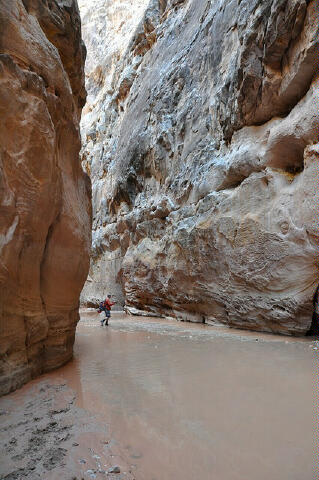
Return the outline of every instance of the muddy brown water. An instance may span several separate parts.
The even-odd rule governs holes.
[[[110,426],[113,435],[121,445],[139,480],[309,480],[314,478],[315,466],[314,420],[316,416],[315,403],[315,345],[310,339],[295,339],[220,329],[206,326],[143,318],[122,317],[115,313],[109,327],[101,327],[95,315],[83,315],[77,333],[74,362],[64,371],[70,383],[79,393],[82,406],[87,409],[102,412]]]
[[[78,406],[98,416],[108,426],[110,435],[121,450],[119,457],[129,466],[136,480],[311,480],[319,474],[315,469],[315,426],[317,422],[316,393],[317,345],[313,339],[296,339],[148,318],[128,317],[115,313],[108,327],[101,327],[96,313],[83,312],[77,331],[74,360],[48,377],[62,380],[76,392]],[[97,474],[96,478],[106,478]]]

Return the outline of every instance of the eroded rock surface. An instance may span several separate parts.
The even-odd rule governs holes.
[[[82,170],[79,159],[80,142],[79,122],[86,95],[84,85],[84,65],[85,51],[81,38],[81,24],[76,0],[22,0],[12,1],[0,0],[0,185],[0,385],[0,394],[14,389],[36,375],[61,365],[71,357],[78,312],[79,295],[88,272],[90,241],[90,181]]]
[[[79,0],[82,22],[82,31],[88,53],[86,61],[86,86],[88,94],[87,103],[83,111],[82,122],[82,140],[85,147],[84,152],[85,166],[89,174],[91,174],[91,153],[93,148],[96,167],[93,165],[93,171],[102,169],[102,177],[98,180],[100,174],[93,174],[92,178],[100,183],[98,188],[93,188],[93,193],[98,197],[93,199],[93,209],[100,210],[101,206],[106,212],[106,200],[104,196],[105,188],[104,181],[106,173],[103,169],[101,161],[104,154],[104,144],[97,135],[97,130],[109,128],[108,135],[112,135],[112,122],[116,120],[118,114],[114,110],[114,96],[117,92],[118,75],[122,75],[119,68],[125,60],[126,52],[139,24],[143,20],[149,0],[98,0],[94,2],[85,0]],[[82,295],[83,300],[91,306],[95,305],[108,293],[115,294],[118,303],[114,308],[122,308],[125,301],[121,286],[116,280],[123,260],[114,241],[115,250],[107,249],[96,260],[96,248],[92,250],[93,255],[92,268]],[[122,93],[134,77],[134,68],[129,63],[127,73],[123,75],[123,86],[118,88]],[[94,227],[94,230],[97,234],[98,227]],[[88,150],[86,153],[86,147],[89,143]]]
[[[98,296],[114,287],[116,294],[121,290],[127,310],[133,313],[145,312],[176,317],[180,319],[292,334],[304,334],[310,329],[312,314],[312,298],[318,282],[318,154],[318,90],[317,67],[319,1],[292,0],[212,1],[206,0],[151,0],[141,13],[138,24],[125,48],[113,55],[107,36],[99,36],[99,50],[112,57],[113,69],[108,71],[103,62],[88,71],[90,95],[90,104],[83,123],[84,163],[92,178],[94,212],[93,235],[93,256],[89,280],[82,295],[84,303],[93,304]],[[95,6],[86,2],[87,8],[84,18],[86,36],[90,35],[90,22]],[[95,71],[100,71],[104,81],[91,83]],[[110,12],[110,2],[100,1],[100,6]],[[120,8],[135,2],[112,2]]]

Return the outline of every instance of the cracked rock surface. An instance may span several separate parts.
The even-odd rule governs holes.
[[[81,24],[76,0],[24,0],[10,1],[0,0],[0,191],[0,395],[18,387],[36,375],[59,366],[71,358],[75,329],[78,319],[79,295],[88,272],[90,241],[90,181],[80,166],[79,155],[80,146],[79,123],[82,107],[85,103],[84,70],[85,49],[81,40]]]
[[[87,72],[89,99],[82,125],[83,163],[93,182],[93,256],[89,277],[82,296],[82,302],[92,306],[104,293],[114,293],[130,313],[170,316],[186,320],[298,335],[306,334],[311,325],[314,293],[318,283],[318,155],[318,87],[317,70],[318,32],[318,0],[211,1],[207,0],[151,0],[140,4],[135,27],[132,23],[133,1],[100,1],[95,9],[96,2],[85,2],[84,39],[92,34],[94,16],[102,19],[107,14],[116,34],[109,27],[107,35],[97,29],[95,50],[88,44],[89,63]],[[112,8],[123,12],[123,18],[116,17]],[[126,32],[125,43],[121,43],[121,30]],[[105,61],[94,51],[103,52]]]

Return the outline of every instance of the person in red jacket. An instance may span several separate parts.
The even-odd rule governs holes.
[[[101,302],[99,309],[99,311],[104,311],[105,313],[105,318],[101,320],[101,326],[103,326],[105,321],[105,323],[106,327],[108,324],[109,319],[111,316],[111,309],[114,304],[115,306],[115,302],[112,302],[111,299],[111,295],[107,295],[107,297],[104,302]]]

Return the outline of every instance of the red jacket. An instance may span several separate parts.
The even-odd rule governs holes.
[[[115,303],[110,301],[110,300],[108,297],[104,302],[104,304],[103,304],[106,309],[110,311],[112,306],[116,304]]]

